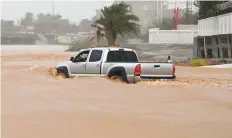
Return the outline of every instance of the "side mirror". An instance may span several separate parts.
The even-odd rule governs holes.
[[[74,57],[71,57],[70,60],[71,61],[73,62],[74,61]]]

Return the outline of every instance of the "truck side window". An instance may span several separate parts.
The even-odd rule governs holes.
[[[107,62],[138,62],[138,60],[136,54],[132,51],[109,51],[107,57]]]
[[[89,51],[84,51],[82,52],[75,57],[74,62],[86,62],[87,59],[89,54]]]
[[[101,50],[93,50],[90,56],[89,62],[93,62],[100,61],[102,56],[103,51]]]

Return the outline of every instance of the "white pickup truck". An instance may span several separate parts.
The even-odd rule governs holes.
[[[57,73],[63,73],[67,78],[71,77],[80,76],[87,77],[100,76],[113,77],[117,77],[124,81],[128,83],[135,83],[143,79],[175,79],[175,65],[167,62],[163,63],[149,62],[139,62],[136,52],[134,50],[126,48],[118,48],[108,47],[110,48],[103,47],[84,49],[79,51],[74,55],[70,59],[70,61],[64,62],[59,63],[56,65]]]

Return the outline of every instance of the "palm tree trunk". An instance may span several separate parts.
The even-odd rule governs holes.
[[[97,43],[99,47],[100,44],[100,37],[97,37]]]
[[[108,41],[108,45],[111,46],[115,46],[115,41],[112,36],[111,34],[106,34],[106,37]]]

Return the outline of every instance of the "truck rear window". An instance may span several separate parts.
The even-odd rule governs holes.
[[[109,51],[107,57],[107,62],[138,62],[138,60],[136,54],[132,51]]]

